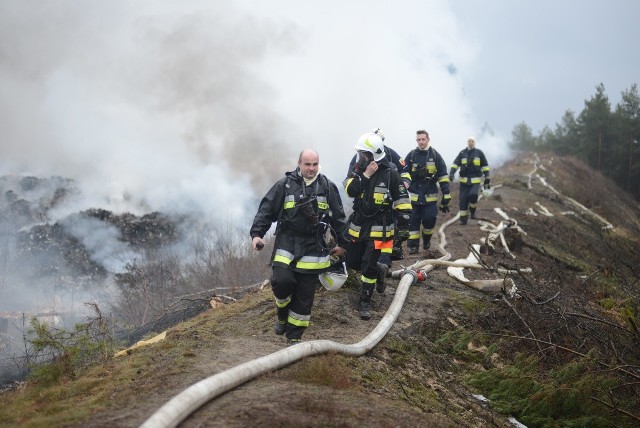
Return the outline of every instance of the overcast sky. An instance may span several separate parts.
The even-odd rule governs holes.
[[[494,167],[508,157],[507,143],[514,125],[525,120],[536,133],[546,124],[553,128],[568,108],[578,113],[602,82],[614,107],[623,91],[639,81],[640,59],[636,46],[640,36],[640,2],[632,0],[593,1],[462,1],[248,1],[50,1],[0,0],[0,174],[60,175],[77,179],[84,189],[84,198],[69,210],[97,206],[117,211],[202,210],[234,218],[253,217],[257,200],[285,170],[293,169],[300,149],[311,146],[320,152],[323,170],[336,184],[342,181],[357,138],[372,127],[383,128],[389,145],[405,156],[415,145],[415,130],[429,130],[433,145],[450,164],[472,134]]]

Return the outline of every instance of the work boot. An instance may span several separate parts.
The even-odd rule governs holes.
[[[371,317],[370,309],[369,306],[369,302],[365,301],[361,301],[360,304],[360,318],[363,320],[369,320]]]
[[[275,334],[278,335],[283,335],[286,331],[286,321],[282,321],[278,319],[277,319],[275,323],[275,328],[274,326]]]
[[[474,210],[470,212],[470,218],[472,219],[476,219],[476,215],[475,210]]]
[[[378,267],[378,273],[376,281],[376,291],[381,294],[384,293],[386,287],[385,280],[389,267],[385,264],[379,262],[377,263]]]
[[[418,247],[408,247],[408,250],[410,255],[418,253]]]
[[[425,251],[429,249],[430,247],[430,241],[424,241],[423,244],[423,248]]]
[[[460,225],[466,225],[468,221],[468,217],[467,216],[463,216],[461,217],[460,218]]]
[[[287,342],[288,346],[292,346],[300,343],[303,341],[299,338],[290,338],[292,339],[287,339]]]

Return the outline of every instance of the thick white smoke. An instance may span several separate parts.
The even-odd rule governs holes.
[[[311,4],[289,1],[266,5],[249,2],[139,2],[79,3],[71,1],[20,2],[7,0],[0,5],[0,92],[0,155],[2,172],[59,175],[76,179],[83,192],[67,209],[71,212],[90,206],[138,213],[153,210],[197,211],[222,214],[247,221],[258,197],[286,170],[294,168],[299,150],[310,145],[320,152],[325,174],[341,182],[357,136],[374,126],[384,129],[390,145],[403,155],[413,148],[415,130],[425,128],[431,133],[433,144],[449,163],[471,133],[495,163],[503,146],[500,137],[483,140],[463,92],[464,73],[476,60],[476,48],[462,37],[447,2],[412,3],[408,9],[381,2],[327,2]]]

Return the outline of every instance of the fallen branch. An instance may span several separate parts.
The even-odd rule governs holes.
[[[640,417],[633,414],[612,404],[607,403],[602,400],[601,400],[596,397],[591,396],[590,399],[591,399],[610,408],[631,418],[635,420],[640,421]]]

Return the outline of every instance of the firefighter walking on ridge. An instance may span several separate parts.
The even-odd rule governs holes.
[[[459,170],[460,179],[459,202],[460,225],[466,225],[469,218],[476,219],[476,213],[480,184],[483,183],[484,189],[490,189],[490,170],[488,163],[484,154],[481,150],[476,148],[476,141],[474,137],[469,137],[467,141],[467,147],[458,154],[451,167],[449,175],[450,182],[454,180],[455,174]]]
[[[430,138],[427,130],[417,130],[416,135],[417,147],[404,157],[406,165],[402,177],[407,186],[412,206],[412,211],[409,229],[409,238],[406,243],[410,254],[418,253],[421,236],[423,243],[423,248],[426,252],[430,247],[430,243],[437,220],[438,208],[444,213],[450,212],[448,205],[451,198],[446,163],[442,157],[430,144]],[[438,187],[442,193],[440,207],[437,206],[438,196]]]
[[[380,293],[384,293],[384,276],[388,267],[378,262],[381,252],[391,253],[395,235],[408,233],[408,223],[411,206],[406,190],[398,172],[387,160],[382,139],[375,133],[366,133],[359,138],[355,146],[357,160],[349,172],[343,183],[347,195],[353,199],[353,212],[349,220],[348,232],[350,240],[347,247],[347,266],[360,272],[360,298],[359,302],[360,318],[366,320],[371,319],[370,304],[374,288]],[[395,223],[393,211],[397,213]]]
[[[275,324],[275,335],[285,335],[289,344],[299,343],[305,330],[309,325],[315,292],[320,283],[319,274],[330,270],[335,260],[344,254],[346,243],[346,218],[338,188],[324,175],[319,173],[319,154],[311,149],[305,149],[300,153],[297,170],[286,173],[284,178],[277,181],[262,199],[250,230],[253,249],[260,251],[265,245],[263,238],[274,222],[278,223],[272,263],[272,273],[271,284],[277,307],[277,318]],[[332,235],[337,244],[326,242],[327,231],[333,231]]]

